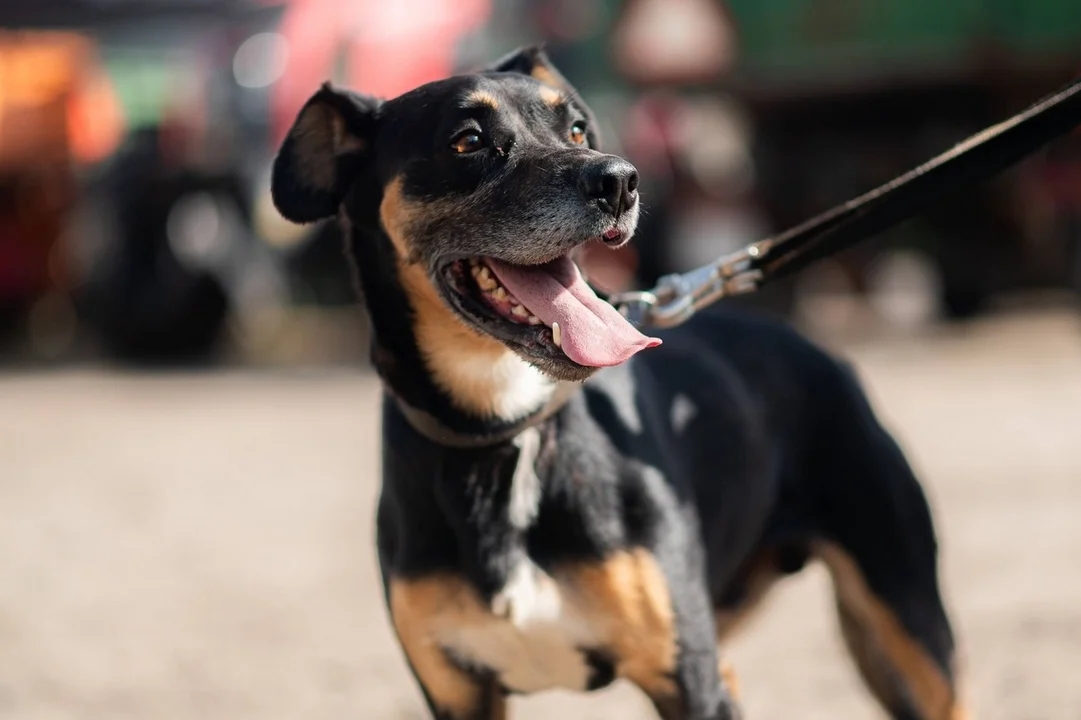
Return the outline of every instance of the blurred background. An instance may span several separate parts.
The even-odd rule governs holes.
[[[594,275],[611,290],[652,284],[660,274],[687,269],[787,227],[890,178],[985,126],[1009,115],[1074,76],[1081,56],[1081,7],[1063,0],[969,0],[949,3],[780,0],[608,0],[490,0],[375,2],[364,0],[42,0],[2,5],[0,48],[0,342],[13,363],[55,363],[76,359],[128,363],[283,362],[364,358],[363,341],[346,346],[329,328],[340,319],[355,337],[356,314],[333,223],[310,230],[289,226],[268,200],[268,172],[277,145],[303,102],[325,78],[387,97],[452,72],[477,67],[520,43],[545,40],[553,58],[604,118],[608,148],[629,156],[642,170],[648,213],[633,248],[593,255]],[[1023,291],[1081,291],[1081,134],[1057,143],[1006,177],[963,192],[884,237],[748,301],[773,312],[822,325],[848,327],[869,307],[876,320],[904,328],[978,317],[1003,297]]]
[[[473,69],[520,44],[540,41],[602,119],[606,150],[628,156],[640,169],[646,213],[631,247],[589,254],[590,275],[609,290],[650,286],[661,274],[690,269],[872,188],[1054,90],[1081,70],[1081,4],[1065,0],[139,0],[20,0],[0,7],[0,718],[420,717],[418,697],[387,631],[371,551],[371,504],[377,490],[377,382],[368,370],[364,314],[353,295],[334,223],[299,229],[280,218],[269,201],[269,169],[278,144],[304,101],[326,80],[389,97],[456,71]],[[974,705],[982,718],[1081,718],[1081,692],[1069,672],[1081,659],[1081,579],[1071,576],[1081,545],[1081,137],[1074,132],[993,181],[965,189],[887,234],[736,303],[790,321],[857,364],[880,410],[924,474],[943,536],[946,583],[966,643]],[[825,579],[813,572],[781,589],[762,623],[733,649],[753,718],[875,717],[836,641]],[[633,693],[619,688],[580,704],[556,694],[521,704],[522,717],[647,717]]]

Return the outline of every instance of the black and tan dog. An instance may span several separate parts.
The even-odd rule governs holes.
[[[925,497],[896,444],[880,425],[850,371],[782,326],[709,312],[655,339],[642,335],[590,289],[570,257],[586,241],[622,245],[633,235],[639,212],[636,171],[626,160],[601,153],[591,113],[539,49],[514,52],[485,72],[438,81],[386,102],[324,86],[303,108],[276,162],[272,193],[283,216],[300,223],[340,214],[373,328],[373,359],[385,384],[382,494],[378,509],[378,547],[389,611],[404,653],[436,718],[474,720],[505,717],[505,695],[561,687],[587,691],[624,677],[647,693],[664,719],[737,718],[734,679],[718,658],[724,640],[778,579],[817,557],[832,573],[844,637],[866,682],[893,718],[961,718],[954,664],[954,641],[938,590],[935,535]]]

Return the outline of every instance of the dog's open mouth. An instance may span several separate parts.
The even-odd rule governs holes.
[[[570,256],[566,255],[540,265],[518,265],[488,257],[456,261],[446,267],[443,274],[460,311],[487,332],[552,357],[562,356],[585,367],[604,367],[622,363],[639,351],[660,344],[660,339],[647,337],[634,328],[614,307],[599,297],[588,285]]]

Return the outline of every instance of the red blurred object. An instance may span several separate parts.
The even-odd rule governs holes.
[[[491,13],[491,0],[396,0],[389,2],[370,0],[289,0],[280,30],[287,40],[290,53],[288,68],[275,88],[272,100],[274,143],[280,143],[302,105],[325,80],[335,79],[363,92],[381,97],[393,97],[422,84],[447,76],[453,71],[456,45],[460,37],[483,24]],[[344,60],[345,77],[336,77],[339,63]]]
[[[64,216],[71,207],[74,163],[112,151],[119,134],[119,122],[108,86],[103,83],[92,41],[68,32],[20,32],[0,32],[0,305],[27,303],[51,288],[62,288],[66,281],[61,255],[54,252],[63,231]],[[93,125],[84,122],[86,112],[96,112]]]

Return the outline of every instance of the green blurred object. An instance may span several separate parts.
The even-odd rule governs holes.
[[[742,81],[775,85],[805,86],[808,82],[829,84],[900,79],[931,73],[949,75],[966,73],[990,58],[1005,61],[1011,66],[1041,64],[1081,57],[1081,3],[1073,0],[873,0],[728,0],[727,5],[739,28],[741,51],[738,75]]]
[[[107,58],[105,65],[116,92],[129,131],[159,125],[171,91],[175,86],[175,72],[166,60],[139,55]]]

